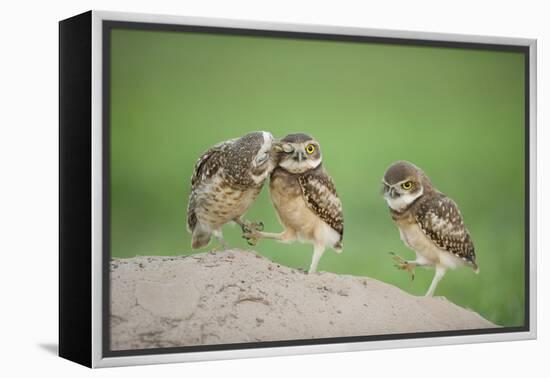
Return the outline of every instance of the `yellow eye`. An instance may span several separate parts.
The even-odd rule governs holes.
[[[413,183],[410,181],[408,181],[406,182],[401,185],[403,189],[408,190],[409,190],[413,187]]]
[[[313,144],[309,144],[306,148],[306,151],[308,154],[312,154],[315,150],[315,146]]]

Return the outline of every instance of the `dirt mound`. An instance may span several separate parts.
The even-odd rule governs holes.
[[[366,277],[349,276],[323,272],[310,275],[298,270],[279,265],[251,251],[229,250],[222,252],[197,254],[185,257],[139,257],[128,259],[116,259],[111,262],[111,348],[115,350],[269,341],[451,330],[491,328],[497,327],[473,311],[462,308],[443,298],[416,297],[388,284]]]

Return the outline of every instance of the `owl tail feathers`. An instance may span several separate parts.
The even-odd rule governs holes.
[[[334,251],[339,254],[343,252],[343,245],[342,241],[338,241],[333,247]]]
[[[475,263],[472,264],[472,268],[474,271],[474,273],[479,274],[480,269],[479,268],[477,264]]]
[[[211,232],[204,230],[200,227],[195,227],[195,228],[192,233],[192,249],[196,249],[204,247],[208,245],[211,239]]]

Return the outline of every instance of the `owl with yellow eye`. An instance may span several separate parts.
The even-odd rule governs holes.
[[[309,135],[299,133],[288,135],[274,144],[276,167],[270,175],[270,196],[284,230],[280,233],[272,233],[253,230],[244,234],[251,244],[255,244],[259,238],[268,238],[288,243],[297,240],[313,243],[314,248],[312,260],[309,269],[309,273],[314,273],[317,269],[319,261],[327,247],[339,253],[343,251],[343,242],[344,222],[341,202],[332,179],[322,165],[322,156],[319,143]]]
[[[471,267],[477,274],[478,268],[474,246],[472,239],[457,205],[454,201],[436,189],[426,174],[418,167],[408,161],[399,161],[392,164],[386,171],[382,179],[384,199],[388,205],[391,217],[398,227],[401,239],[405,245],[416,253],[416,259],[412,261],[407,261],[399,256],[393,255],[398,268],[409,272],[414,279],[414,269],[418,266],[434,267],[436,272],[426,295],[431,296],[435,293],[436,287],[448,269],[453,269],[463,266]]]

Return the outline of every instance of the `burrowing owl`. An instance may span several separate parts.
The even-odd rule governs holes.
[[[226,249],[227,245],[223,240],[221,228],[225,224],[233,220],[246,231],[255,225],[244,222],[241,218],[254,201],[260,192],[265,181],[275,166],[272,151],[273,136],[267,132],[252,132],[242,137],[217,144],[205,152],[198,160],[195,166],[191,181],[191,189],[187,212],[187,223],[188,231],[192,233],[192,249],[207,246],[213,234]]]
[[[313,257],[309,270],[309,274],[315,272],[319,261],[326,247],[331,247],[337,252],[341,252],[343,247],[342,242],[344,227],[343,220],[342,205],[332,181],[322,165],[322,156],[318,142],[308,135],[302,134],[291,134],[282,139],[274,148],[278,150],[278,165],[271,174],[270,181],[270,195],[280,221],[284,227],[284,231],[280,233],[270,233],[253,230],[243,235],[253,242],[260,238],[270,238],[284,242],[288,242],[298,239],[311,242],[314,247]]]
[[[438,284],[448,268],[453,269],[460,266],[468,266],[478,271],[475,254],[474,245],[458,208],[454,201],[436,189],[423,171],[411,163],[404,161],[398,161],[390,166],[385,173],[383,179],[383,187],[384,197],[389,207],[391,217],[397,225],[403,242],[416,253],[416,259],[412,261],[407,261],[398,256],[394,256],[399,268],[408,271],[414,279],[414,267],[419,266],[435,266],[435,275],[426,296],[432,296]]]

